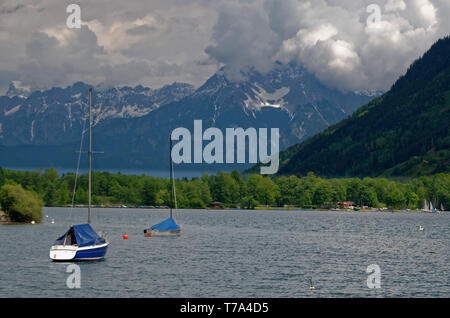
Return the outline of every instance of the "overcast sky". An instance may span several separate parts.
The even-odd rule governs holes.
[[[79,80],[92,84],[119,85],[142,85],[154,88],[177,81],[200,85],[223,65],[230,79],[238,81],[245,78],[245,71],[252,67],[262,72],[268,72],[275,61],[301,63],[327,85],[344,91],[368,89],[386,90],[406,70],[410,63],[420,56],[438,39],[450,33],[450,0],[206,0],[97,0],[93,1],[31,0],[0,0],[0,93],[4,93],[11,81],[19,81],[36,89],[69,85]],[[68,29],[66,7],[74,2],[81,7],[82,28]],[[381,15],[379,20],[368,7],[371,3],[379,6]]]

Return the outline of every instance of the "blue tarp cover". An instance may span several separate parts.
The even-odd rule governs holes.
[[[170,218],[158,224],[152,226],[151,228],[152,230],[165,231],[172,230],[176,230],[180,229],[179,225],[176,224],[173,218]]]
[[[71,244],[76,243],[79,247],[102,244],[106,242],[105,239],[100,237],[92,228],[89,224],[83,224],[79,225],[75,225],[70,228],[66,233],[55,241],[54,245],[62,245],[65,239],[69,234],[71,237]]]

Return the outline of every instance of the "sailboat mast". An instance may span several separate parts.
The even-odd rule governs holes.
[[[171,135],[169,135],[169,145],[170,145],[169,149],[170,167],[170,218],[172,218],[172,214],[173,196],[173,167],[171,151],[172,151],[172,142]]]
[[[91,168],[92,144],[91,146],[92,140],[92,113],[91,115],[92,109],[91,111],[92,105],[91,107],[92,99],[92,88],[90,88],[89,91],[89,142],[88,159],[89,163],[88,182],[88,224],[92,223],[91,222]]]

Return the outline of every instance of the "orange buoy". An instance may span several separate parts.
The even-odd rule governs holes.
[[[123,239],[126,240],[128,239],[128,234],[125,233],[123,236]]]

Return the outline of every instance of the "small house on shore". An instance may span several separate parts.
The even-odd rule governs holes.
[[[349,201],[345,201],[343,202],[339,202],[338,205],[339,208],[348,209],[353,209],[355,206],[355,202]]]

